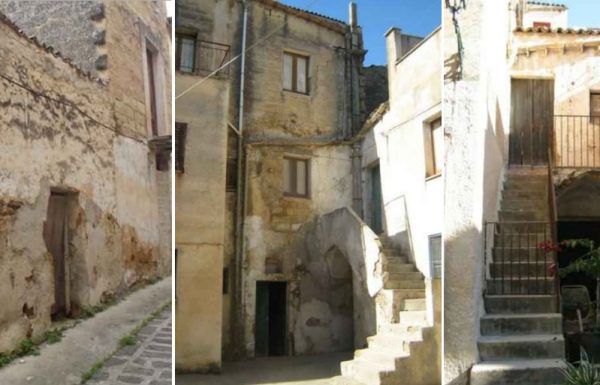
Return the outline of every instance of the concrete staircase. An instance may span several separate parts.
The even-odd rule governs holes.
[[[532,223],[538,221],[548,221],[547,194],[547,172],[545,168],[539,169],[526,168],[509,171],[504,187],[500,216],[500,224],[494,231],[493,259],[489,267],[486,295],[484,299],[486,314],[480,320],[481,336],[477,344],[482,362],[472,367],[470,385],[506,385],[510,384],[529,385],[562,383],[562,375],[559,369],[565,367],[565,350],[562,329],[562,317],[557,306],[553,281],[546,273],[551,261],[551,257],[535,246],[551,237],[549,225]],[[508,221],[524,221],[525,223],[505,223]]]
[[[435,340],[434,329],[428,326],[424,276],[415,267],[395,249],[383,249],[383,267],[384,287],[382,295],[393,300],[388,302],[390,306],[391,319],[384,323],[379,322],[377,334],[368,338],[368,348],[355,351],[354,358],[341,364],[342,377],[338,378],[336,384],[393,385],[405,384],[409,377],[411,385],[420,385],[439,384],[439,380],[432,382],[426,382],[431,378],[431,373],[427,373],[427,365],[434,366],[434,358],[437,351],[431,341]]]

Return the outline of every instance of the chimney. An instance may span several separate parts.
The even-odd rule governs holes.
[[[400,28],[392,27],[385,33],[386,43],[387,65],[388,78],[389,100],[391,104],[394,100],[394,89],[393,85],[395,81],[396,69],[396,63],[402,56],[402,33]]]
[[[351,1],[349,5],[349,21],[351,29],[351,32],[355,30],[357,26],[357,6],[355,2]]]

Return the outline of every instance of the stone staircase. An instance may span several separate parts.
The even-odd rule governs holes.
[[[551,262],[551,257],[535,246],[551,237],[549,226],[535,221],[548,221],[547,194],[547,170],[543,168],[510,169],[504,187],[499,224],[494,230],[493,260],[489,265],[489,273],[484,301],[486,313],[480,320],[481,336],[478,342],[479,353],[482,362],[474,366],[471,371],[471,385],[506,385],[510,384],[529,385],[562,383],[562,375],[559,369],[565,367],[565,350],[562,329],[562,317],[557,306],[553,279],[547,276],[547,270]],[[519,220],[523,223],[505,223]]]
[[[368,347],[354,351],[354,358],[341,364],[342,377],[336,379],[335,384],[391,385],[406,384],[407,377],[411,379],[411,385],[419,385],[440,384],[439,380],[431,382],[432,377],[426,366],[434,367],[433,357],[438,353],[434,343],[430,343],[435,337],[433,328],[428,325],[424,276],[416,268],[414,264],[410,262],[395,249],[383,249],[383,268],[384,288],[379,298],[392,298],[388,303],[390,316],[386,323],[378,321],[378,333],[368,338]]]

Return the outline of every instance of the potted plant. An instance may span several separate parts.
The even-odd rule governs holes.
[[[600,295],[600,246],[597,246],[593,240],[585,239],[563,240],[554,251],[560,251],[564,248],[579,249],[585,250],[584,253],[571,262],[566,267],[558,269],[558,274],[562,277],[576,273],[581,273],[588,276],[596,281],[596,305],[599,303]],[[600,363],[600,311],[598,311],[596,306],[595,319],[594,324],[585,328],[583,332],[577,333],[573,336],[575,341],[587,352],[589,353],[591,361],[596,363]]]
[[[587,355],[584,350],[578,366],[568,363],[566,369],[562,370],[564,377],[564,385],[596,385],[600,384],[600,370],[592,364],[590,362]]]

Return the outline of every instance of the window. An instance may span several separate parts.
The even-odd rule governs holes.
[[[431,265],[432,278],[442,278],[442,261],[441,234],[429,236],[429,253],[430,257]]]
[[[175,122],[175,168],[176,172],[183,173],[184,171],[185,147],[187,132],[187,123]]]
[[[441,167],[443,162],[443,156],[442,152],[443,146],[443,134],[441,118],[438,118],[428,124],[425,131],[425,145],[426,167],[426,177],[431,177],[440,175],[442,171]]]
[[[600,92],[592,92],[590,95],[590,116],[593,116],[600,117]]]
[[[196,40],[195,36],[182,34],[178,33],[176,36],[176,58],[175,62],[176,70],[183,72],[189,73],[193,73],[195,69],[196,45]]]
[[[226,266],[223,270],[223,279],[222,283],[223,285],[222,290],[222,294],[229,294],[229,268],[227,267]]]
[[[151,129],[152,136],[154,137],[158,136],[158,117],[156,81],[155,60],[155,53],[151,50],[147,44],[146,52],[147,66],[148,86],[150,107]]]
[[[308,84],[309,62],[309,57],[287,52],[284,53],[283,72],[283,86],[284,90],[291,91],[299,93],[308,94]]]
[[[536,28],[542,27],[547,28],[551,28],[551,23],[549,22],[533,22],[533,27]]]
[[[301,159],[288,157],[284,157],[284,195],[288,196],[309,198],[310,180],[310,161],[306,159]]]

